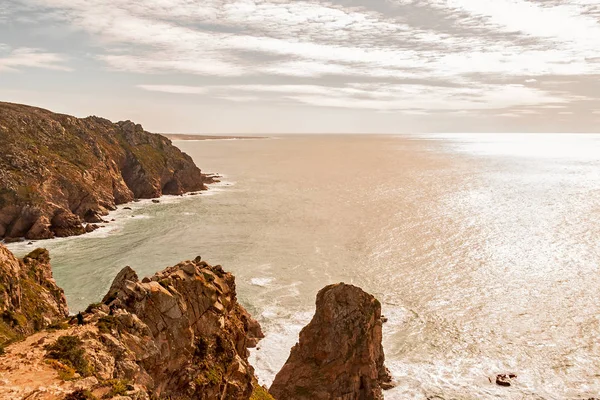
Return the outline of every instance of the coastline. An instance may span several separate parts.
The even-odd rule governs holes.
[[[150,218],[141,212],[151,207],[174,203],[195,198],[200,198],[217,194],[221,188],[234,186],[235,182],[223,180],[224,176],[216,174],[208,174],[216,179],[216,181],[206,185],[207,189],[199,191],[188,192],[180,195],[163,195],[157,198],[149,199],[138,199],[127,203],[119,204],[115,210],[112,210],[106,215],[102,217],[108,222],[97,223],[100,227],[96,230],[79,235],[52,238],[48,239],[29,240],[21,237],[19,241],[11,242],[0,241],[3,245],[16,255],[21,256],[37,247],[43,247],[47,243],[58,243],[78,239],[101,239],[107,237],[113,232],[121,230],[124,225],[128,222]]]

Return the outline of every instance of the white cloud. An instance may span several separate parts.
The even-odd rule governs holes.
[[[202,94],[207,92],[207,89],[203,87],[186,86],[176,85],[138,85],[138,89],[139,88],[149,91],[162,92],[166,93],[181,94]]]
[[[47,52],[42,49],[22,47],[11,50],[7,45],[0,44],[0,53],[4,53],[4,55],[0,54],[0,72],[15,72],[25,68],[40,68],[63,71],[71,71],[72,69],[64,64],[65,58],[59,54]]]
[[[568,3],[561,0],[534,1],[516,0],[388,0],[397,4],[433,8],[443,21],[433,30],[410,24],[415,21],[362,7],[351,7],[324,0],[159,0],[134,1],[126,0],[16,0],[52,13],[74,29],[82,31],[93,38],[104,50],[95,56],[111,69],[145,74],[178,73],[230,78],[243,76],[262,79],[304,79],[316,84],[293,91],[269,88],[254,91],[260,96],[276,93],[284,98],[307,104],[384,110],[409,108],[406,104],[412,100],[413,108],[456,109],[462,107],[473,109],[565,103],[576,98],[566,91],[554,92],[515,86],[489,85],[485,83],[499,77],[525,79],[524,83],[535,83],[542,76],[574,76],[600,74],[600,24],[600,8],[593,0],[574,0]],[[380,85],[372,88],[358,88],[350,84],[360,78],[387,82],[405,79],[442,82],[455,88],[441,88]],[[142,89],[181,94],[211,94],[215,91],[185,92],[191,88],[166,85],[147,85]],[[341,83],[336,91],[321,82],[334,75]],[[243,95],[227,92],[214,94],[231,99],[244,99]],[[47,62],[51,68],[60,68],[61,62]],[[252,91],[231,86],[229,90]]]
[[[445,110],[450,111],[468,109],[472,110],[501,109],[510,107],[542,104],[561,103],[561,99],[539,90],[525,87],[521,85],[486,85],[480,88],[441,87],[415,84],[390,85],[350,83],[342,86],[298,85],[250,85],[194,86],[139,85],[143,89],[171,93],[202,94],[213,95],[219,98],[240,101],[249,97],[253,100],[267,96],[272,100],[291,100],[308,105],[341,108],[357,108],[383,111],[388,110],[402,110],[413,113],[425,110]]]

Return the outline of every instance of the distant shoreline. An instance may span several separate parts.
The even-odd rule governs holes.
[[[184,134],[160,134],[172,140],[221,140],[244,139],[267,139],[267,137],[251,136],[236,136],[214,135],[206,135]]]

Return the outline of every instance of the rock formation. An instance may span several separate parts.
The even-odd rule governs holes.
[[[191,158],[172,145],[171,141],[163,136],[146,132],[141,126],[129,121],[114,123],[98,117],[77,118],[23,105],[0,103],[0,222],[0,238],[48,239],[57,236],[79,235],[87,232],[83,224],[102,222],[101,216],[105,215],[117,205],[131,201],[136,198],[153,198],[165,194],[177,194],[205,189],[205,184],[213,181],[197,168]]]
[[[311,322],[301,331],[298,343],[292,348],[291,353],[285,365],[277,375],[269,391],[276,399],[283,400],[360,400],[383,399],[382,388],[390,388],[391,376],[384,365],[384,355],[382,345],[381,305],[374,297],[364,292],[360,288],[342,283],[326,287],[318,293],[316,303],[316,312]]]
[[[260,327],[236,300],[235,283],[234,277],[219,266],[211,266],[197,258],[193,261],[186,261],[141,281],[132,269],[127,267],[118,274],[102,304],[91,306],[85,318],[85,322],[97,324],[101,331],[100,340],[95,344],[84,342],[88,348],[99,348],[96,353],[88,352],[97,377],[106,380],[118,376],[142,384],[153,394],[178,398],[211,399],[248,399],[253,390],[254,371],[248,362],[248,348],[256,344],[256,340],[263,337]],[[115,354],[114,348],[121,348]]]
[[[193,261],[186,261],[140,281],[135,271],[128,267],[118,274],[103,301],[92,305],[83,313],[71,319],[70,324],[32,335],[25,340],[7,347],[5,355],[0,355],[0,398],[73,399],[111,398],[123,400],[176,399],[219,399],[238,400],[257,399],[274,400],[257,383],[252,366],[248,362],[249,350],[263,335],[259,325],[236,300],[235,278],[218,266],[210,266],[198,257]],[[9,261],[0,276],[18,275],[19,263],[6,252]],[[29,275],[44,277],[47,271],[29,269]],[[35,262],[41,262],[40,257],[47,257],[45,250],[40,250]],[[12,287],[7,292],[12,305],[15,291]],[[37,302],[42,305],[49,299],[40,297]]]
[[[263,336],[260,326],[237,301],[235,279],[220,266],[210,266],[198,257],[192,261],[185,261],[141,281],[133,269],[126,267],[118,274],[102,302],[90,305],[86,311],[68,319],[65,297],[52,278],[47,250],[37,249],[22,260],[17,259],[0,244],[0,343],[9,344],[0,346],[0,398],[51,400],[108,399],[131,400],[168,399],[187,400],[273,400],[268,391],[258,385],[252,366],[248,362],[248,347],[254,347]],[[292,350],[289,359],[275,379],[270,392],[279,400],[312,399],[366,400],[383,399],[382,389],[389,386],[390,376],[383,363],[381,305],[374,297],[351,285],[337,284],[325,288],[318,293],[314,319],[301,331],[299,342]]]
[[[50,258],[46,249],[38,249],[32,252],[22,260],[18,260],[7,248],[0,244],[0,347],[4,347],[7,343],[29,335],[67,317],[68,315],[67,306],[63,291],[55,284],[49,262]]]

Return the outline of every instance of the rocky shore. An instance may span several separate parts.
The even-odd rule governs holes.
[[[329,286],[318,293],[315,317],[300,335],[300,339],[270,390],[260,386],[248,359],[248,348],[255,347],[263,336],[261,327],[237,301],[235,278],[218,265],[212,266],[199,258],[182,262],[147,278],[140,279],[132,268],[126,267],[116,276],[111,287],[101,302],[89,306],[85,312],[69,317],[63,293],[53,280],[47,250],[39,249],[19,261],[0,243],[0,399],[79,400],[108,399],[123,400],[178,399],[287,400],[314,399],[375,400],[382,399],[381,389],[389,387],[390,377],[385,367],[381,338],[381,307],[378,301],[357,287],[341,284]]]
[[[0,102],[0,147],[3,153],[0,159],[0,239],[12,240],[16,238],[39,239],[79,235],[95,229],[105,215],[119,204],[123,204],[138,198],[156,198],[164,194],[177,195],[206,189],[206,184],[213,182],[213,178],[202,173],[189,156],[182,152],[166,137],[144,131],[141,125],[128,121],[115,123],[99,117],[78,118],[28,106]]]

